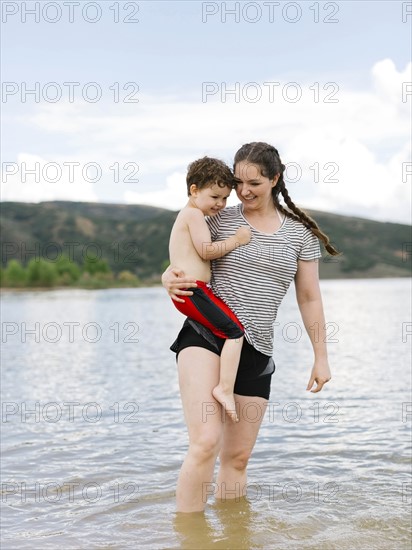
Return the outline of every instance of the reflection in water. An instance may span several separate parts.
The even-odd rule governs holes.
[[[174,529],[178,537],[181,550],[206,550],[210,548],[217,548],[226,549],[231,548],[242,549],[259,548],[253,541],[254,532],[253,527],[258,514],[254,512],[248,499],[244,497],[234,499],[218,500],[208,508],[207,515],[202,512],[196,513],[176,513],[174,520]]]
[[[173,526],[182,550],[201,549],[205,549],[212,548],[215,540],[215,532],[211,521],[207,518],[203,512],[197,512],[195,513],[176,513],[173,522]]]
[[[222,528],[222,544],[219,548],[224,548],[230,546],[241,549],[249,549],[252,547],[253,527],[257,513],[253,511],[251,503],[244,497],[241,498],[221,500],[217,500],[211,509],[214,510]],[[255,544],[253,547],[257,548]]]

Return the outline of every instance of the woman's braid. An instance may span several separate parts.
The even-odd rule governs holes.
[[[279,177],[276,185],[272,190],[272,195],[276,208],[286,216],[304,224],[317,237],[322,241],[328,253],[334,255],[340,254],[332,245],[328,236],[321,231],[317,223],[303,211],[296,206],[290,197],[285,185],[284,178],[285,165],[282,164],[278,150],[274,147],[266,143],[260,142],[254,142],[242,146],[235,155],[234,164],[243,161],[247,161],[259,165],[263,176],[273,179],[279,173]],[[288,208],[287,210],[279,201],[279,194],[282,194],[284,201]]]

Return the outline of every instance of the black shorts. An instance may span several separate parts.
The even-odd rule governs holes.
[[[234,393],[242,396],[261,397],[268,400],[270,395],[271,377],[275,370],[275,365],[272,357],[265,355],[258,351],[247,342],[245,337],[243,343],[239,365],[234,388]],[[188,347],[200,347],[208,350],[220,356],[225,340],[214,335],[209,331],[194,321],[186,320],[175,341],[170,348],[170,349],[176,353],[176,361],[180,351]]]

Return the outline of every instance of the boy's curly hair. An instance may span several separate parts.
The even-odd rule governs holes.
[[[220,187],[227,187],[231,189],[235,188],[236,186],[233,174],[228,166],[222,161],[218,159],[212,158],[206,156],[193,162],[189,165],[186,179],[187,185],[188,196],[190,196],[190,185],[195,184],[198,189],[209,187],[216,184]]]

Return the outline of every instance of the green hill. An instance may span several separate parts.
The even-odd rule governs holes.
[[[52,259],[63,252],[80,265],[87,258],[105,258],[115,275],[125,269],[134,273],[143,281],[157,282],[168,259],[168,237],[177,212],[149,206],[57,201],[37,203],[2,202],[0,221],[2,248],[2,267],[12,258],[20,260],[25,266],[34,256]],[[309,215],[315,218],[322,230],[329,235],[333,243],[343,254],[338,257],[332,257],[325,253],[320,265],[321,278],[386,277],[410,276],[411,272],[412,238],[410,225],[385,223],[364,219],[308,210]]]

